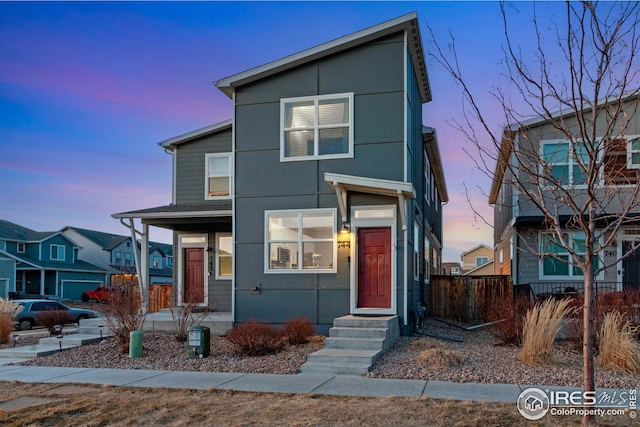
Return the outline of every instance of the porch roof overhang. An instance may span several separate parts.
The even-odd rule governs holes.
[[[342,220],[343,222],[347,222],[348,215],[347,206],[347,195],[348,191],[352,191],[364,193],[381,195],[391,197],[397,197],[401,208],[400,212],[403,230],[406,230],[406,199],[411,199],[415,198],[415,190],[412,183],[357,176],[346,175],[326,172],[324,175],[324,180],[335,189]]]
[[[122,220],[129,219],[140,219],[142,223],[156,226],[164,228],[174,229],[176,224],[185,223],[195,223],[204,221],[204,219],[219,218],[231,218],[232,214],[232,206],[231,202],[218,203],[188,204],[174,204],[120,213],[112,214],[113,218]]]

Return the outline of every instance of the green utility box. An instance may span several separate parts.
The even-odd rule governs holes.
[[[188,358],[202,358],[208,356],[210,353],[210,328],[203,326],[192,326],[187,331],[187,348]]]

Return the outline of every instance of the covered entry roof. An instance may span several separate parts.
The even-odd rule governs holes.
[[[415,190],[412,183],[372,178],[331,173],[325,173],[324,180],[335,189],[343,222],[347,222],[347,192],[352,191],[393,197],[397,197],[400,205],[404,208],[400,209],[403,230],[407,227],[405,215],[406,209],[406,198],[410,199],[415,198]]]
[[[203,223],[213,223],[212,218],[217,218],[228,220],[232,215],[232,206],[230,202],[214,203],[168,205],[157,207],[113,214],[113,218],[122,220],[127,219],[139,219],[144,223],[160,227],[171,229],[185,229],[185,225]]]

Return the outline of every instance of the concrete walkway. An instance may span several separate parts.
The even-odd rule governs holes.
[[[88,384],[139,387],[156,387],[205,390],[214,388],[224,390],[302,394],[320,394],[344,396],[393,396],[441,398],[466,401],[516,402],[521,392],[534,385],[462,383],[435,381],[368,378],[358,376],[306,373],[290,375],[151,370],[76,368],[52,367],[10,366],[6,365],[13,360],[4,357],[0,362],[5,364],[0,366],[0,381],[15,381],[27,383],[83,383]],[[544,390],[576,391],[581,389],[569,387],[552,387],[538,385],[534,386]],[[605,389],[598,389],[598,393],[605,390],[610,394],[625,390]],[[17,359],[12,362],[18,362],[25,359]]]

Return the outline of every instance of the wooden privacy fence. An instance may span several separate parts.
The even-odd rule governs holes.
[[[170,308],[173,306],[172,301],[172,284],[164,285],[150,285],[149,294],[149,307],[148,312],[150,313],[157,312],[164,308]]]
[[[489,276],[432,276],[429,289],[431,316],[472,324],[478,324],[486,321],[488,312],[495,304],[499,304],[501,299],[506,295],[511,295],[512,289],[509,276],[497,275]]]

